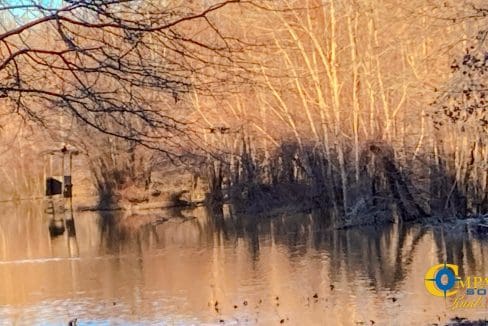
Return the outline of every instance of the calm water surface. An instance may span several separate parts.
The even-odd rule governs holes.
[[[78,325],[197,325],[205,324],[252,325],[349,325],[380,325],[428,325],[447,322],[453,315],[485,319],[488,314],[481,310],[450,311],[442,298],[435,298],[426,292],[422,281],[429,266],[445,260],[460,265],[462,275],[488,275],[488,243],[473,238],[460,228],[428,229],[395,225],[379,228],[371,227],[328,232],[320,219],[306,215],[251,220],[226,217],[210,217],[203,208],[185,212],[159,212],[150,217],[130,216],[114,216],[107,213],[75,213],[76,237],[66,233],[52,238],[48,232],[49,217],[42,213],[41,205],[31,204],[21,206],[4,205],[0,207],[0,325],[66,325],[70,319],[78,318]]]

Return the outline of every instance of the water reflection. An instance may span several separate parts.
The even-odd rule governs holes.
[[[228,206],[216,214],[210,214],[206,209],[133,212],[77,212],[74,217],[76,232],[65,232],[54,237],[49,231],[50,217],[43,213],[42,204],[2,206],[0,218],[0,320],[10,324],[30,325],[42,323],[66,325],[69,320],[77,317],[79,324],[105,322],[126,324],[143,322],[159,324],[218,324],[222,321],[227,324],[352,325],[359,323],[381,325],[424,325],[446,321],[455,314],[484,319],[484,311],[449,312],[441,299],[432,297],[424,290],[423,277],[430,265],[446,260],[459,265],[462,274],[488,274],[485,256],[488,244],[461,228],[436,227],[430,229],[400,225],[358,228],[336,231],[329,230],[322,217],[315,212],[266,218],[236,216]]]

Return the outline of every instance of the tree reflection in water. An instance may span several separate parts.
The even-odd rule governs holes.
[[[42,205],[5,206],[0,212],[0,286],[4,291],[0,295],[0,304],[18,307],[0,313],[0,319],[8,320],[19,308],[21,316],[31,316],[26,321],[34,323],[41,316],[59,322],[59,308],[55,311],[45,305],[51,301],[74,302],[80,307],[76,316],[69,315],[70,309],[65,310],[69,317],[86,318],[95,316],[104,319],[120,316],[158,321],[164,316],[185,316],[206,322],[229,318],[258,318],[244,314],[243,300],[249,303],[248,309],[257,309],[255,305],[260,301],[260,318],[274,318],[296,320],[300,318],[309,323],[323,322],[348,324],[360,321],[412,318],[421,323],[436,322],[437,315],[444,316],[443,306],[428,294],[423,283],[425,272],[432,265],[445,261],[459,265],[461,274],[487,275],[487,263],[484,259],[488,246],[485,240],[473,236],[463,228],[443,226],[427,227],[398,224],[334,230],[329,228],[325,216],[315,212],[297,214],[285,213],[275,217],[241,216],[232,213],[231,207],[226,206],[216,212],[209,212],[206,208],[141,211],[74,212],[77,236],[68,236],[68,232],[56,237],[49,235],[49,220],[42,211]],[[104,305],[107,300],[112,308],[95,310],[88,307]],[[218,314],[213,308],[216,301],[220,303]],[[169,323],[177,322],[181,319],[171,319]],[[418,311],[420,305],[425,309]]]
[[[351,280],[361,277],[368,278],[371,288],[397,290],[404,280],[409,271],[409,266],[417,253],[417,246],[430,229],[419,226],[410,226],[403,224],[396,224],[377,226],[366,226],[341,230],[330,229],[323,216],[315,212],[289,215],[285,214],[276,217],[240,216],[227,213],[229,208],[225,206],[216,212],[200,207],[195,210],[174,209],[156,213],[148,213],[148,222],[142,225],[125,224],[120,221],[131,219],[120,212],[100,212],[100,225],[102,241],[109,252],[124,251],[136,247],[139,252],[157,248],[162,249],[168,241],[182,241],[182,245],[195,244],[205,247],[221,246],[226,247],[233,246],[242,239],[247,245],[251,260],[259,260],[261,243],[272,244],[286,249],[290,261],[296,260],[305,255],[311,250],[318,252],[325,252],[330,260],[329,276],[332,283],[345,276],[336,272],[340,270]],[[470,240],[461,236],[446,239],[439,229],[434,229],[433,234],[437,248],[437,258],[439,262],[445,261],[462,264],[465,251],[469,266],[474,269],[475,263]],[[175,234],[185,234],[185,238],[175,238]],[[453,244],[445,246],[446,241]],[[132,215],[141,218],[138,214]]]

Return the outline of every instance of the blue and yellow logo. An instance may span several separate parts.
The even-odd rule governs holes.
[[[445,298],[453,295],[457,293],[458,289],[455,288],[456,282],[461,280],[458,276],[459,269],[457,265],[444,263],[432,266],[425,274],[424,283],[427,290],[432,295]]]
[[[462,278],[458,277],[459,268],[458,265],[444,263],[432,266],[425,274],[424,283],[426,288],[429,293],[435,296],[444,298],[451,297],[449,301],[449,308],[453,310],[469,308],[487,309],[488,305],[488,277],[475,275],[467,275]]]

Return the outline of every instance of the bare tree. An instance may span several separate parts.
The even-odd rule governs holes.
[[[0,12],[3,17],[0,38],[0,93],[5,109],[44,124],[67,112],[73,115],[79,121],[103,133],[143,144],[148,147],[170,152],[188,130],[184,115],[167,107],[169,96],[176,104],[188,91],[207,90],[224,82],[225,75],[216,73],[216,66],[220,69],[232,66],[235,40],[222,34],[213,16],[216,12],[240,1],[234,0],[217,1],[204,7],[191,1],[85,0],[65,0],[61,6],[48,6],[46,1],[33,1],[20,2],[0,1]],[[23,19],[18,15],[28,12]]]

